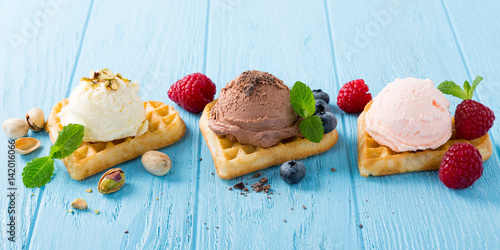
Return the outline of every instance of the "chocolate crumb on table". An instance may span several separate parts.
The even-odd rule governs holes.
[[[199,161],[202,161],[202,158],[200,158]]]
[[[260,179],[259,182],[263,184],[266,184],[268,182],[268,178],[264,177]]]
[[[249,190],[246,186],[243,190],[243,191],[248,192],[249,192]]]
[[[128,231],[123,232],[126,234],[127,234],[130,232]]]
[[[336,172],[336,169],[332,167],[331,170],[332,172]]]
[[[213,171],[211,174],[212,175],[214,175]]]
[[[231,187],[229,187],[228,190],[233,190],[233,188]]]
[[[233,188],[237,189],[241,189],[240,190],[245,188],[245,186],[243,182],[240,182],[236,183],[233,187]]]
[[[363,225],[361,224],[359,224],[359,228],[362,229],[363,227]]]
[[[304,210],[307,209],[304,204],[303,206],[302,204],[302,206]]]
[[[260,173],[256,173],[250,178],[252,179],[260,177],[262,174]]]

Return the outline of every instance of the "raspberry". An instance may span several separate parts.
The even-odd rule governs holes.
[[[466,143],[457,143],[452,146],[449,149],[444,155],[439,168],[439,178],[448,188],[457,189],[467,188],[473,184],[478,179],[483,175],[483,164],[482,157],[478,149],[475,148],[472,144]]]
[[[216,91],[216,87],[214,83],[205,75],[200,73],[193,73],[195,74],[188,75],[179,80],[172,85],[169,90],[168,93],[169,98],[177,104],[186,110],[193,113],[198,113],[204,110],[205,105],[213,101]]]
[[[368,86],[365,84],[363,79],[357,79],[359,80],[354,80],[347,83],[340,89],[337,99],[337,104],[339,108],[348,113],[357,113],[363,111],[363,110],[367,103],[371,101],[372,97],[370,93],[367,93],[369,90]]]
[[[486,134],[493,125],[495,118],[493,111],[479,102],[472,100],[463,100],[457,107],[455,113],[455,128],[457,133],[462,137],[468,140],[476,139]]]

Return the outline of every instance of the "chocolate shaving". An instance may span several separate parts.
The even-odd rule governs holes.
[[[243,182],[240,182],[236,183],[233,187],[233,188],[242,190],[243,188],[244,190],[245,186]]]
[[[243,91],[247,97],[251,95],[255,89],[255,85],[253,84],[247,84],[246,86],[245,84]]]
[[[268,178],[264,177],[260,179],[259,182],[263,184],[266,184],[268,182]]]
[[[260,177],[262,174],[260,173],[256,173],[250,178],[252,179]]]

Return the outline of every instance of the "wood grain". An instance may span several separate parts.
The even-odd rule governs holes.
[[[230,191],[227,189],[240,181],[251,185],[259,179],[245,180],[253,174],[227,181],[222,180],[211,174],[215,171],[208,147],[202,142],[201,156],[203,160],[200,167],[201,175],[199,192],[198,221],[202,226],[197,229],[198,246],[203,249],[218,248],[244,248],[248,246],[284,249],[290,248],[343,247],[347,241],[353,247],[359,247],[357,238],[353,202],[348,167],[345,156],[347,152],[345,132],[339,128],[340,140],[334,147],[325,153],[303,160],[308,170],[305,179],[297,185],[289,186],[281,180],[276,166],[261,172],[269,179],[273,194],[269,195],[270,199],[263,193],[250,192],[246,197],[237,190]],[[228,82],[244,71],[255,69],[269,72],[281,79],[289,86],[300,80],[313,88],[323,88],[333,96],[337,90],[334,86],[334,68],[324,5],[322,1],[271,1],[237,2],[235,6],[226,11],[219,10],[217,4],[211,4],[208,31],[207,64],[207,73],[216,83],[219,90]],[[338,172],[331,172],[332,167],[336,168]]]
[[[450,190],[440,182],[436,171],[383,177],[369,178],[361,177],[355,165],[350,165],[356,196],[356,209],[359,216],[359,223],[363,225],[361,236],[365,248],[435,248],[441,246],[452,249],[482,247],[490,247],[499,242],[486,242],[484,235],[490,235],[488,228],[498,226],[498,221],[491,220],[492,212],[498,210],[491,206],[485,210],[485,204],[493,203],[498,205],[498,197],[495,193],[490,197],[484,194],[490,194],[490,189],[496,190],[498,181],[498,159],[494,155],[485,165],[485,174],[473,187],[463,190]],[[469,78],[452,30],[446,18],[446,11],[439,2],[428,1],[424,3],[416,2],[391,1],[386,3],[371,4],[341,3],[328,5],[331,19],[334,49],[338,52],[336,56],[338,77],[341,84],[351,79],[362,78],[369,84],[371,93],[376,94],[389,82],[397,78],[411,77],[429,78],[437,84],[451,78],[464,80]],[[348,129],[347,135],[353,158],[356,146],[356,116],[344,116],[340,118]],[[460,102],[456,99],[449,98],[452,102],[451,111]],[[385,22],[379,19],[382,14],[388,16]],[[497,133],[492,133],[493,140],[497,137]]]
[[[19,1],[1,1],[0,6],[0,28],[1,32],[0,41],[0,104],[0,118],[2,122],[6,119],[12,117],[24,118],[28,110],[34,107],[41,108],[47,116],[55,99],[63,98],[67,92],[68,84],[71,80],[73,68],[80,49],[80,41],[83,36],[90,2],[69,2],[46,5],[42,2],[29,4]],[[40,189],[25,189],[22,183],[21,176],[22,169],[28,161],[35,157],[48,155],[51,144],[47,134],[43,132],[35,133],[30,131],[28,136],[35,137],[40,140],[42,144],[41,148],[28,155],[22,156],[16,155],[16,184],[17,188],[16,208],[17,236],[16,243],[10,243],[7,239],[6,230],[2,230],[0,245],[0,249],[16,249],[34,247],[37,228],[47,228],[47,225],[40,225],[37,221],[40,217],[40,210],[44,207],[54,208],[54,204],[64,206],[65,210],[49,218],[52,221],[64,215],[67,203],[62,204],[59,199],[53,201],[48,204],[41,202],[49,196],[45,187]],[[8,139],[2,131],[0,147],[2,167],[2,181],[0,181],[0,209],[2,225],[2,229],[6,229],[8,210],[7,195],[7,144]],[[65,170],[57,166],[56,174],[61,175]],[[50,236],[55,241],[59,238]],[[60,180],[65,178],[54,178]]]

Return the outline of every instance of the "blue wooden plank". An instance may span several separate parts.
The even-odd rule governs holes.
[[[500,182],[499,171],[500,166],[498,157],[499,149],[498,142],[500,138],[500,128],[498,125],[498,119],[500,112],[500,104],[498,100],[499,92],[498,87],[500,84],[500,72],[498,72],[500,51],[498,45],[500,38],[500,27],[497,25],[500,21],[498,14],[500,7],[496,1],[486,1],[479,5],[472,5],[472,3],[464,2],[459,5],[455,2],[449,1],[443,1],[447,16],[455,35],[456,39],[469,79],[474,79],[478,74],[485,78],[479,87],[478,87],[474,98],[489,107],[496,113],[497,121],[490,131],[492,137],[494,153],[493,163],[485,166],[484,178],[491,178],[489,182],[484,184],[484,189],[478,194],[483,200],[482,205],[482,209],[486,214],[490,216],[490,222],[481,224],[485,231],[496,232],[500,227],[500,219],[497,215],[500,210],[500,188],[498,184]],[[496,233],[490,233],[481,237],[487,246],[494,248],[500,247],[500,236]]]
[[[447,188],[439,181],[437,172],[412,173],[385,177],[376,177],[366,178],[359,175],[356,164],[351,165],[356,193],[355,205],[358,212],[359,223],[363,225],[362,237],[365,248],[459,248],[492,247],[499,244],[491,229],[498,228],[498,181],[498,156],[496,153],[485,165],[485,172],[482,178],[470,188],[463,190],[452,190]],[[382,89],[384,85],[398,77],[430,78],[437,84],[444,80],[453,79],[462,81],[469,78],[454,36],[446,17],[446,12],[440,2],[429,1],[421,2],[409,2],[397,1],[370,3],[338,2],[328,4],[338,76],[338,85],[357,78],[363,78],[370,87],[370,92],[375,95]],[[341,119],[347,128],[346,135],[349,142],[351,162],[356,163],[356,115],[342,115]],[[492,24],[485,24],[485,26],[471,25],[479,30],[489,30]],[[496,129],[492,129],[493,141],[497,140]],[[451,98],[453,111],[458,100]],[[498,48],[492,53],[498,56]],[[469,19],[462,15],[464,22]],[[472,8],[463,8],[466,12]]]
[[[187,126],[187,133],[178,143],[160,150],[169,155],[173,163],[171,171],[164,177],[153,176],[144,170],[140,158],[117,166],[125,171],[127,182],[123,189],[114,194],[104,195],[97,192],[97,185],[100,175],[96,175],[80,182],[70,178],[60,161],[57,165],[56,177],[44,188],[45,194],[39,201],[40,209],[32,237],[32,247],[41,249],[77,247],[90,249],[115,248],[125,249],[136,248],[171,248],[175,249],[191,247],[193,236],[193,219],[197,169],[199,156],[197,143],[199,135],[197,124],[198,115],[192,115],[171,102],[166,93],[171,84],[184,75],[202,70],[204,58],[206,7],[186,1],[158,1],[135,4],[133,10],[128,7],[135,1],[96,1],[93,6],[80,55],[70,83],[70,90],[48,101],[52,105],[69,95],[70,91],[78,84],[80,78],[88,75],[91,69],[108,68],[141,83],[141,99],[161,101],[174,106],[179,111]],[[79,197],[86,199],[89,205],[89,210],[66,213],[72,200]],[[91,194],[84,191],[90,188],[94,189]],[[93,210],[100,210],[100,215],[95,214]]]
[[[227,189],[241,180],[249,186],[259,179],[246,180],[253,174],[231,180],[223,180],[216,176],[211,155],[204,141],[202,142],[200,176],[200,187],[198,191],[198,217],[197,244],[202,249],[222,248],[227,249],[270,247],[274,249],[301,248],[321,248],[326,249],[347,247],[356,248],[360,247],[357,235],[359,229],[355,223],[352,188],[350,180],[347,143],[344,128],[339,128],[340,138],[339,143],[326,153],[303,160],[307,168],[307,175],[301,183],[293,186],[287,185],[279,176],[277,166],[261,172],[269,179],[272,188],[269,200],[264,193],[251,192],[245,196],[236,190],[231,191]],[[339,90],[334,83],[334,68],[324,5],[323,1],[255,1],[251,2],[239,1],[225,5],[226,1],[216,1],[211,3],[208,31],[207,66],[207,74],[216,83],[218,91],[228,82],[246,70],[255,69],[269,72],[281,79],[289,86],[299,79],[314,88],[324,88],[332,95]],[[336,168],[338,172],[331,172],[332,167]]]
[[[83,31],[89,8],[89,2],[47,1],[30,4],[20,1],[1,1],[0,6],[1,13],[0,18],[0,59],[0,118],[2,122],[6,119],[12,117],[24,118],[27,111],[34,107],[39,107],[48,115],[55,98],[62,96],[66,93],[67,85],[70,80],[72,68],[79,49],[79,42],[83,35]],[[8,212],[7,191],[7,144],[8,139],[2,131],[0,135],[0,160],[2,164],[2,181],[0,181],[0,210],[2,221],[2,229],[0,245],[0,249],[13,249],[28,248],[32,243],[31,239],[39,213],[40,202],[45,195],[45,189],[25,189],[21,180],[21,172],[26,162],[35,157],[47,155],[51,144],[44,132],[35,133],[29,132],[28,136],[37,138],[42,142],[42,147],[30,155],[24,156],[17,155],[16,166],[16,195],[15,213],[17,228],[17,234],[16,243],[10,243],[7,239],[8,235],[6,228]]]

